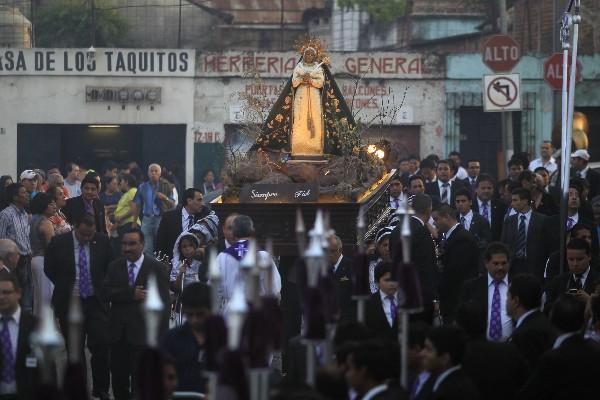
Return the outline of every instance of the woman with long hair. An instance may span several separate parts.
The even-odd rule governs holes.
[[[31,266],[32,274],[33,298],[33,314],[40,317],[43,303],[48,304],[51,300],[53,285],[44,272],[44,252],[55,233],[53,225],[49,219],[57,213],[57,206],[53,197],[49,193],[40,192],[31,200],[30,207],[32,214],[30,225],[30,239],[32,254]]]
[[[4,175],[0,177],[0,210],[2,210],[8,206],[10,202],[6,197],[6,195],[5,190],[7,186],[13,183],[13,180],[11,176],[7,175]]]

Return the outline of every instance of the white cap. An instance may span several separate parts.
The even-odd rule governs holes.
[[[579,149],[574,152],[571,155],[572,158],[579,158],[589,161],[590,157],[590,156],[587,150],[583,149]]]
[[[27,179],[34,179],[36,178],[36,174],[35,171],[31,170],[25,170],[21,173],[20,178],[20,180]]]

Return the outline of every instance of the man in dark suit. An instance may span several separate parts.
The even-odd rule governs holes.
[[[438,299],[438,294],[439,272],[437,262],[437,255],[436,244],[431,234],[427,224],[430,219],[432,207],[432,201],[431,197],[425,194],[416,194],[412,197],[411,204],[415,214],[411,216],[410,220],[411,238],[411,256],[420,280],[424,307],[424,311],[411,320],[418,319],[430,324],[433,316],[433,301]],[[402,244],[400,240],[400,234],[401,224],[398,224],[393,230],[390,237],[390,250],[395,265],[402,260]]]
[[[527,360],[529,369],[533,369],[536,365],[540,356],[551,347],[555,337],[554,331],[547,318],[539,309],[541,305],[542,290],[542,286],[539,280],[534,276],[530,274],[520,274],[513,277],[510,283],[507,295],[507,301],[506,306],[507,312],[515,323],[515,327],[509,341],[516,345],[520,352]]]
[[[371,340],[358,344],[349,354],[347,360],[347,365],[346,378],[348,385],[355,390],[359,399],[381,400],[402,399],[407,398],[406,394],[388,384],[388,381],[397,377],[399,363],[398,351],[394,347],[392,343],[387,343],[380,340]]]
[[[493,342],[486,340],[487,322],[485,305],[474,300],[469,300],[458,307],[455,323],[464,330],[467,336],[467,346],[462,365],[468,376],[473,380],[479,391],[482,399],[491,400],[497,400],[514,399],[519,390],[529,376],[526,361],[513,344],[504,342]]]
[[[470,190],[466,188],[462,188],[457,190],[455,198],[455,206],[458,212],[458,220],[465,230],[469,231],[476,239],[478,243],[480,251],[482,252],[487,248],[488,244],[492,241],[490,225],[488,220],[477,213],[472,211],[472,195]]]
[[[16,277],[8,274],[1,274],[0,279],[0,312],[1,316],[0,327],[0,399],[33,400],[38,378],[37,361],[33,355],[33,348],[30,344],[30,336],[34,330],[36,323],[35,318],[20,307],[21,288]]]
[[[180,206],[173,210],[164,213],[160,222],[157,233],[155,250],[167,255],[172,259],[173,255],[173,248],[176,240],[183,231],[187,231],[196,222],[210,213],[210,209],[203,204],[203,194],[199,189],[189,188],[184,192],[183,201],[183,206]]]
[[[90,214],[94,216],[96,231],[102,233],[107,234],[105,216],[104,206],[98,197],[100,185],[98,180],[92,176],[86,175],[81,183],[81,195],[67,200],[66,205],[62,210],[66,216],[67,220],[71,225],[75,225],[76,221],[80,220],[83,214]]]
[[[437,171],[437,180],[426,184],[425,193],[431,196],[439,198],[441,203],[444,203],[454,207],[455,201],[455,196],[457,189],[465,186],[465,184],[462,180],[454,179],[453,178],[456,172],[456,168],[452,160],[440,160],[437,166],[436,173]]]
[[[466,336],[462,330],[454,326],[448,325],[434,328],[428,333],[425,342],[425,346],[421,353],[425,367],[435,378],[430,399],[435,400],[475,400],[480,398],[477,388],[471,378],[466,374],[461,365],[463,361],[466,345]]]
[[[456,221],[456,211],[447,204],[441,204],[432,212],[432,217],[439,232],[444,235],[441,242],[441,264],[442,270],[439,288],[440,305],[442,317],[446,323],[451,323],[459,300],[460,290],[465,281],[477,276],[479,267],[479,249],[476,239]]]
[[[551,350],[542,355],[535,370],[519,395],[518,399],[588,399],[597,398],[600,391],[600,381],[597,375],[597,371],[600,364],[600,349],[595,345],[584,339],[581,332],[585,325],[584,313],[585,304],[564,293],[555,303],[551,312],[551,321],[560,333]]]
[[[600,274],[591,268],[591,249],[589,245],[585,240],[574,238],[569,241],[566,248],[566,255],[569,271],[555,277],[546,290],[548,303],[551,305],[561,294],[568,293],[572,295],[583,303],[587,303],[590,295],[594,292],[600,278]]]
[[[356,317],[354,303],[352,299],[352,293],[353,289],[352,280],[352,260],[342,254],[342,242],[338,235],[331,235],[329,241],[328,256],[330,268],[333,272],[333,284],[336,295],[339,312],[339,319],[340,323],[354,320]]]
[[[153,258],[143,253],[144,245],[144,236],[140,229],[133,229],[124,233],[121,244],[124,257],[114,261],[109,264],[104,286],[105,298],[111,303],[110,310],[110,330],[112,387],[115,400],[127,400],[131,397],[130,388],[130,377],[132,381],[132,388],[137,387],[135,381],[138,358],[143,348],[146,344],[146,327],[142,307],[147,295],[148,280],[151,275],[155,276],[164,309],[159,332],[166,332],[168,325],[170,304],[169,291],[169,275],[164,265]]]
[[[476,189],[477,183],[481,170],[481,165],[479,160],[475,159],[467,160],[467,178],[464,179],[465,183],[467,183],[472,192],[474,193]]]
[[[19,251],[18,247],[15,242],[10,239],[0,239],[0,274],[7,274],[16,276],[16,270],[20,257]]]
[[[512,199],[511,206],[517,213],[505,219],[501,239],[501,241],[507,245],[511,251],[512,268],[514,273],[531,273],[541,279],[543,274],[546,258],[544,242],[545,234],[544,229],[545,217],[531,210],[531,193],[525,189],[517,188],[512,191]]]
[[[499,242],[492,242],[485,251],[483,257],[486,270],[486,274],[468,281],[464,283],[461,299],[461,303],[473,302],[481,305],[485,307],[487,328],[487,338],[491,341],[505,341],[512,333],[512,321],[506,310],[506,302],[509,279],[508,273],[510,268],[509,261],[509,250],[505,245]]]
[[[587,180],[589,184],[589,191],[588,198],[591,199],[600,193],[600,173],[590,168],[588,164],[590,156],[587,150],[583,149],[579,149],[571,154],[571,165],[574,176]]]
[[[46,250],[44,260],[44,273],[55,285],[52,298],[52,304],[68,349],[70,340],[69,333],[68,309],[73,293],[77,294],[80,298],[84,320],[82,325],[81,352],[81,359],[85,360],[84,346],[87,338],[87,345],[91,353],[91,362],[93,386],[93,395],[102,399],[108,399],[110,378],[109,371],[109,346],[108,342],[109,324],[108,304],[102,295],[104,281],[112,253],[109,240],[105,235],[96,232],[94,217],[88,214],[83,214],[76,223],[73,231],[53,237]]]
[[[482,173],[478,178],[475,192],[475,196],[472,205],[473,211],[488,220],[491,228],[492,240],[496,241],[500,239],[507,207],[501,200],[494,198],[494,182],[491,176]]]
[[[398,333],[397,308],[399,305],[398,290],[398,283],[392,280],[392,274],[393,264],[384,262],[377,265],[374,272],[375,277],[379,290],[371,295],[366,303],[365,324],[375,336],[392,341],[398,340]]]

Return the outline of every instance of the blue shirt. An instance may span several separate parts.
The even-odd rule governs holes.
[[[137,205],[142,207],[142,212],[144,216],[161,216],[161,209],[158,202],[156,195],[158,188],[158,183],[153,187],[149,181],[143,183],[139,186],[134,199]]]

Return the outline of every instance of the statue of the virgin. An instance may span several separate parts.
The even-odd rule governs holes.
[[[350,111],[328,67],[329,60],[324,53],[323,46],[319,39],[309,37],[299,42],[298,49],[301,57],[280,96],[270,112],[257,140],[257,145],[262,148],[288,152],[296,159],[308,159],[321,158],[325,154],[339,155],[341,152],[340,139],[344,129],[352,128],[355,124]]]

